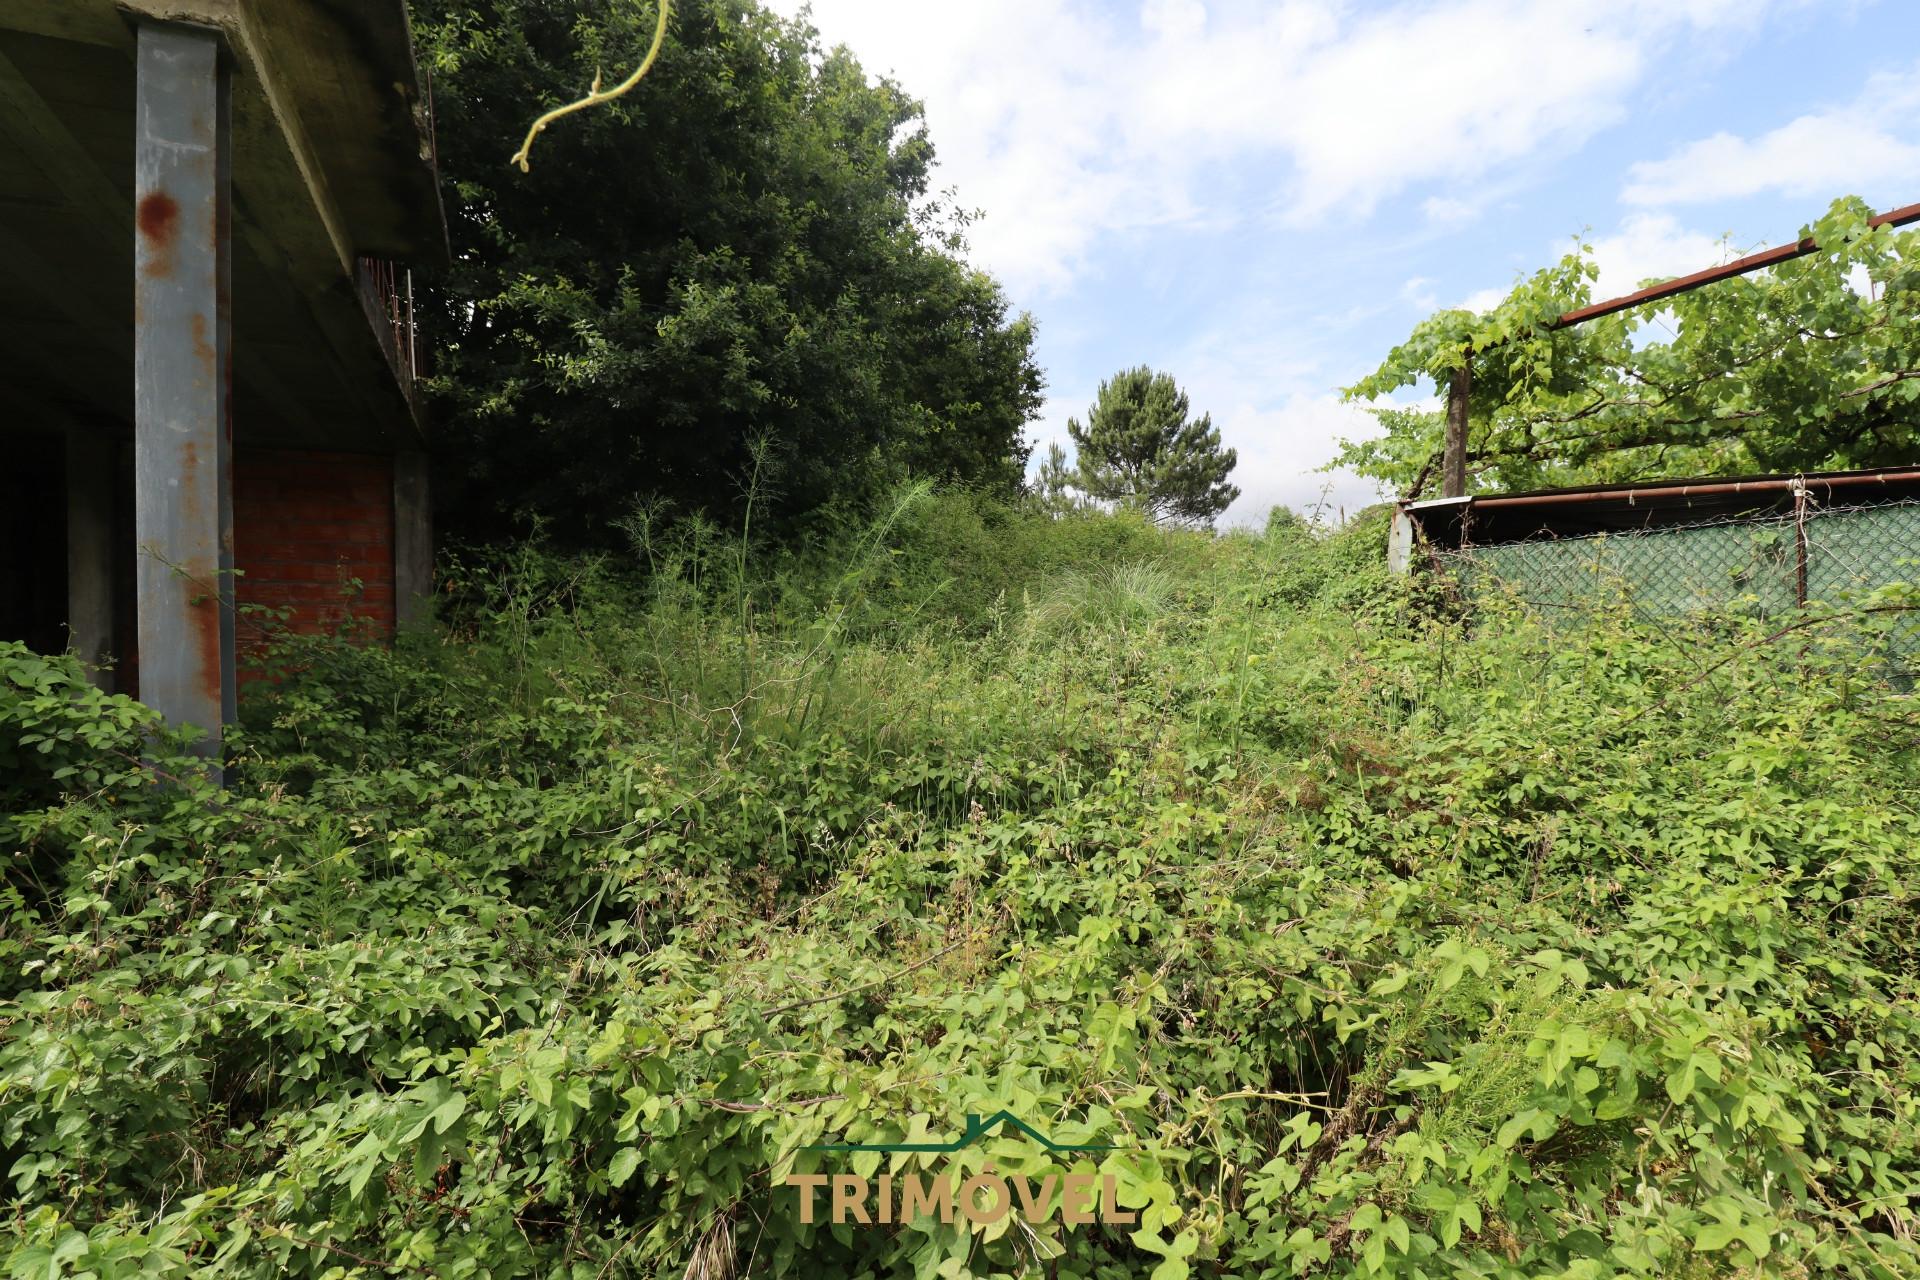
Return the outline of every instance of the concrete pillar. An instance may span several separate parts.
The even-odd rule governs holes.
[[[422,452],[398,453],[393,460],[394,564],[395,614],[398,629],[422,625],[431,620],[434,556],[431,519],[428,456]]]
[[[113,673],[99,665],[110,653],[114,631],[113,588],[113,498],[118,469],[115,442],[105,431],[73,426],[66,435],[67,557],[67,606],[68,648],[89,666],[89,680],[104,691],[113,692]]]
[[[235,682],[231,478],[230,184],[231,140],[229,79],[218,31],[193,26],[148,21],[137,34],[135,273],[135,518],[141,699],[176,723],[201,727],[203,753],[218,758],[221,728],[235,716]]]
[[[1390,574],[1406,577],[1411,571],[1415,538],[1412,518],[1404,506],[1396,506],[1390,527],[1387,554],[1387,568]]]

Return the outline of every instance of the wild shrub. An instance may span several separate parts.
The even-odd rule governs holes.
[[[463,603],[439,633],[385,649],[300,641],[251,692],[224,795],[136,703],[96,693],[71,663],[0,647],[6,915],[0,926],[0,1141],[12,1275],[771,1275],[1599,1277],[1920,1275],[1914,1195],[1920,1188],[1919,720],[1862,613],[1646,625],[1624,614],[1551,624],[1492,604],[1463,619],[1427,614],[1379,569],[1379,525],[1204,537],[1089,516],[1054,522],[951,497],[913,500],[884,527],[786,559],[721,539],[656,548],[652,567],[515,552],[450,565]],[[879,1169],[810,1145],[953,1138],[965,1117],[1005,1108],[1063,1140],[1111,1144],[1080,1167],[1112,1175],[1135,1226],[801,1223],[785,1174]],[[952,1174],[1041,1172],[1059,1160],[1004,1132],[946,1159]]]

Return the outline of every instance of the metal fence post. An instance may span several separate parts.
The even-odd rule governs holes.
[[[1809,546],[1807,532],[1808,491],[1803,480],[1796,476],[1793,486],[1796,557],[1796,601],[1798,607],[1804,608],[1808,602]]]

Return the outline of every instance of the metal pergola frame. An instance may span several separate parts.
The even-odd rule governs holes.
[[[1821,247],[1811,235],[1788,244],[1742,256],[1724,264],[1685,275],[1611,299],[1565,312],[1547,326],[1548,331],[1558,331],[1646,304],[1661,301],[1713,284],[1812,254]],[[1442,498],[1465,496],[1467,448],[1469,427],[1468,404],[1471,387],[1474,347],[1468,345],[1463,364],[1447,381],[1446,426],[1442,455]],[[1869,221],[1870,227],[1898,227],[1920,221],[1920,202],[1878,214]]]

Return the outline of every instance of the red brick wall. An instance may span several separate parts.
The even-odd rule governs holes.
[[[285,625],[302,634],[332,630],[348,617],[370,619],[379,634],[390,635],[395,625],[393,473],[390,457],[281,450],[237,449],[233,481],[235,561],[241,572],[236,589],[237,604],[292,609]],[[240,649],[256,631],[243,612],[240,621]]]

